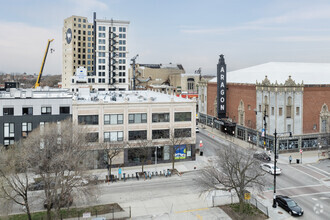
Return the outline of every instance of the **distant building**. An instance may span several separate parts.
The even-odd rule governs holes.
[[[74,97],[73,106],[73,119],[74,123],[84,125],[90,133],[89,135],[94,137],[95,150],[94,158],[99,163],[93,168],[102,168],[105,166],[104,161],[104,152],[100,147],[99,143],[120,143],[129,142],[131,147],[126,149],[116,160],[115,164],[132,165],[140,164],[140,156],[136,152],[137,148],[139,147],[137,143],[139,138],[143,138],[152,141],[152,146],[147,157],[147,163],[155,163],[155,152],[157,147],[157,162],[169,162],[171,159],[170,155],[171,149],[170,135],[172,131],[176,135],[185,135],[184,141],[177,150],[177,160],[194,160],[195,156],[196,134],[195,135],[196,121],[196,100],[186,99],[172,95],[151,91],[124,91],[100,92],[90,93],[88,89],[80,89],[78,94]]]
[[[198,92],[197,85],[200,79],[200,74],[187,74],[181,64],[173,64],[137,64],[136,69],[136,73],[135,77],[136,81],[136,88],[140,90],[151,89],[156,89],[160,91],[173,92],[179,94],[197,94]],[[133,77],[132,69],[130,69],[130,80],[132,83]]]
[[[87,18],[78,16],[72,16],[64,20],[63,35],[63,61],[62,88],[69,88],[73,91],[77,91],[79,87],[88,87],[92,90],[99,91],[109,91],[128,90],[129,86],[128,73],[128,62],[127,56],[128,52],[127,43],[129,21],[110,20],[100,19],[96,19],[96,13],[94,13],[93,23],[88,23]],[[82,67],[87,68],[87,74],[86,82],[76,81],[72,78],[75,74],[77,69]]]
[[[0,91],[0,100],[1,104],[0,113],[0,145],[7,146],[13,144],[20,139],[27,137],[30,132],[37,127],[42,126],[50,122],[59,122],[70,117],[72,112],[72,94],[68,90],[43,88],[39,87],[38,89],[11,89],[7,91]]]

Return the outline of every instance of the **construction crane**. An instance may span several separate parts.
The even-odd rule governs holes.
[[[46,49],[42,63],[38,77],[36,82],[34,86],[32,87],[35,88],[36,88],[40,86],[40,82],[42,74],[46,60],[50,44],[54,39],[50,39],[52,40],[48,40],[47,46]],[[52,52],[53,52],[52,48],[51,51]]]

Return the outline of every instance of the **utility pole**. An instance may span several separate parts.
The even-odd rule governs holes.
[[[267,148],[266,143],[266,139],[267,141],[266,136],[267,124],[266,117],[269,117],[265,114],[267,113],[266,108],[266,106],[265,106],[263,118],[264,122],[264,148],[265,150]]]
[[[133,90],[136,90],[135,79],[135,62],[137,58],[139,55],[137,54],[136,56],[131,59],[131,61],[134,63],[132,63],[133,77]]]

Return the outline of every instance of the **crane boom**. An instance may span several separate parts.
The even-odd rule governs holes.
[[[52,40],[48,40],[47,46],[46,49],[42,63],[38,77],[36,82],[33,88],[36,88],[40,86],[40,82],[42,74],[46,60],[50,44],[54,39],[50,39]]]

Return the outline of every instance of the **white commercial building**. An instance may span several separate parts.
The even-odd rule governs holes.
[[[149,140],[151,144],[149,153],[146,157],[148,163],[154,163],[156,154],[158,162],[170,162],[171,158],[172,142],[173,138],[182,139],[179,146],[175,146],[177,160],[195,160],[196,128],[196,99],[192,100],[154,91],[115,91],[90,93],[87,89],[82,89],[73,100],[73,122],[86,127],[89,136],[93,137],[94,148],[100,152],[95,154],[95,158],[98,162],[95,168],[102,168],[104,165],[104,152],[100,147],[102,143],[108,143],[121,144],[129,143],[130,147],[125,149],[121,155],[116,159],[116,164],[125,165],[136,165],[140,163],[140,155],[135,152],[139,146],[138,142],[141,139]]]

